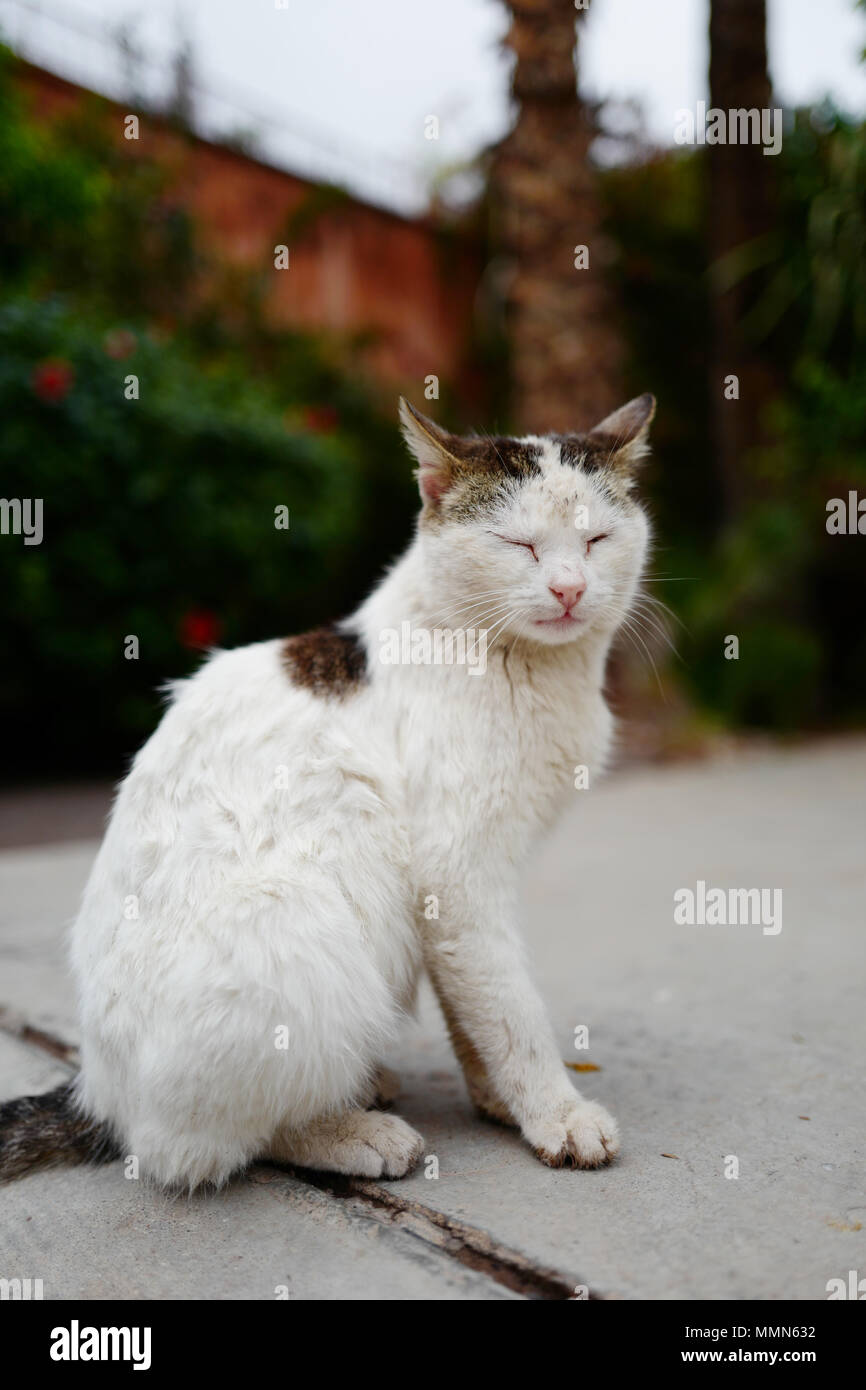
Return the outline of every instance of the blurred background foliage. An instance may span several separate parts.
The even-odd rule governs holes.
[[[601,175],[610,232],[619,251],[615,271],[628,312],[629,374],[634,390],[650,385],[661,402],[654,433],[655,457],[646,474],[658,540],[654,569],[660,578],[678,580],[657,590],[686,626],[675,634],[683,662],[676,667],[704,708],[728,724],[784,730],[856,724],[866,715],[866,631],[862,625],[863,563],[856,536],[827,534],[826,503],[855,489],[866,495],[866,127],[826,105],[791,113],[782,151],[774,160],[778,200],[772,235],[745,248],[723,271],[757,280],[753,308],[742,326],[757,354],[771,364],[777,389],[764,406],[767,442],[752,450],[745,465],[752,481],[749,498],[734,518],[726,517],[719,477],[712,467],[709,364],[711,280],[706,270],[702,155],[689,151]],[[740,636],[739,660],[719,662],[722,636]]]
[[[211,641],[231,645],[308,627],[350,610],[407,541],[415,509],[414,486],[390,406],[324,339],[267,324],[260,278],[209,266],[190,214],[172,196],[172,170],[142,155],[130,161],[107,134],[97,100],[53,127],[32,124],[19,104],[9,55],[0,62],[0,464],[3,496],[47,498],[44,546],[0,545],[4,616],[0,638],[0,716],[16,736],[7,742],[6,776],[117,772],[158,718],[160,683],[192,670]],[[675,150],[597,172],[597,189],[622,316],[626,393],[652,389],[659,398],[655,455],[645,479],[657,540],[649,586],[676,614],[678,655],[663,675],[707,725],[785,730],[850,727],[866,714],[866,653],[858,538],[826,533],[826,501],[866,487],[866,127],[826,105],[793,113],[775,166],[776,198],[772,228],[712,272],[752,286],[745,329],[753,352],[773,370],[762,441],[746,461],[751,484],[746,502],[731,516],[712,456],[709,344],[713,284],[707,273],[706,150]],[[490,401],[502,401],[511,347],[505,330],[480,333]],[[489,237],[489,263],[496,268],[495,222],[485,198],[468,216],[473,236]],[[129,373],[147,380],[132,417],[122,387]],[[739,661],[719,659],[728,633],[740,637]],[[139,636],[139,661],[124,660],[123,635]],[[276,504],[290,508],[290,529],[273,527]],[[465,428],[452,405],[442,400],[445,423]],[[495,424],[508,425],[507,404]]]
[[[6,771],[56,775],[117,768],[158,720],[162,682],[195,669],[207,644],[233,645],[315,625],[349,610],[404,544],[415,508],[415,488],[397,431],[355,373],[338,367],[315,337],[272,329],[263,320],[260,288],[251,276],[231,300],[199,294],[202,261],[187,213],[163,201],[171,173],[146,159],[123,160],[101,122],[98,102],[55,130],[28,124],[16,100],[8,58],[0,68],[0,195],[2,294],[0,298],[0,465],[4,497],[45,497],[46,544],[0,546],[4,617],[0,634],[0,716],[21,735],[7,751]],[[131,373],[147,384],[133,407],[126,398],[124,383]],[[122,635],[139,636],[139,660],[125,660]],[[276,506],[289,508],[289,530],[274,526]]]

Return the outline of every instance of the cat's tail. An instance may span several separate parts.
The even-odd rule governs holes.
[[[20,1097],[0,1104],[0,1184],[17,1179],[34,1170],[64,1164],[107,1162],[120,1156],[120,1151],[109,1128],[84,1114],[76,1101],[74,1081],[69,1081],[42,1095]]]

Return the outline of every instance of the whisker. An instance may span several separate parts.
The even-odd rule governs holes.
[[[491,649],[507,624],[515,617],[519,616],[520,609],[516,607],[506,612],[502,618],[496,621],[493,626],[491,636],[491,630],[487,630],[487,643],[488,649]],[[480,639],[480,634],[476,644]]]
[[[630,619],[626,618],[623,623],[621,630],[632,640],[636,639],[643,651],[653,671],[663,701],[667,704],[667,699],[658,671],[656,664],[649,649],[638,631],[634,629]]]
[[[629,615],[635,620],[639,619],[646,628],[651,630],[673,650],[675,650],[675,645],[663,618],[658,617],[653,610],[647,610],[635,603]]]
[[[435,626],[456,621],[460,617],[464,617],[476,610],[484,609],[487,603],[487,612],[494,612],[499,605],[493,604],[492,609],[484,598],[456,609],[433,616],[431,620]],[[474,617],[468,620],[473,623],[478,620]],[[502,605],[505,606],[505,600]]]
[[[642,642],[639,647],[634,635],[624,625],[621,630],[624,638],[628,641],[641,660],[646,657],[653,670],[662,700],[667,703],[665,693],[654,662]]]

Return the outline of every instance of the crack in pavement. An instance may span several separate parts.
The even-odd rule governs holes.
[[[388,1226],[406,1231],[460,1263],[530,1300],[577,1301],[575,1281],[559,1271],[536,1264],[519,1252],[500,1243],[486,1231],[463,1222],[369,1180],[269,1163],[258,1163],[249,1172],[253,1181],[271,1183],[286,1175],[326,1193],[342,1202],[354,1202],[355,1213]],[[598,1296],[590,1293],[586,1297],[594,1300]]]
[[[0,1005],[0,1032],[39,1049],[71,1068],[76,1068],[79,1064],[79,1049],[49,1032],[30,1025],[25,1018],[7,1006]]]
[[[518,1251],[499,1243],[489,1232],[448,1216],[416,1200],[402,1197],[393,1189],[368,1180],[259,1161],[248,1170],[249,1181],[270,1185],[287,1176],[325,1193],[340,1203],[352,1203],[356,1215],[408,1233],[441,1253],[529,1300],[562,1301],[594,1300],[599,1296],[589,1292],[577,1297],[575,1282],[562,1272],[535,1263]],[[50,1032],[34,1026],[10,1008],[0,1005],[0,1031],[53,1057],[71,1070],[78,1065],[78,1049]]]

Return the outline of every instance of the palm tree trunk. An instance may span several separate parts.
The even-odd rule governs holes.
[[[727,515],[737,515],[751,491],[749,451],[761,441],[761,413],[772,388],[767,366],[760,362],[743,337],[741,323],[755,295],[754,279],[747,277],[726,288],[716,282],[712,294],[713,336],[710,385],[715,458]],[[726,144],[708,145],[708,247],[712,270],[722,258],[767,233],[772,225],[772,191],[773,157],[764,156],[761,144]],[[767,65],[765,0],[710,0],[710,105],[727,113],[733,109],[768,109],[772,101]],[[725,399],[725,378],[738,377],[739,399]]]
[[[593,134],[591,116],[578,98],[575,65],[575,20],[583,17],[570,0],[511,0],[512,23],[505,42],[515,55],[512,90],[519,108],[515,127],[497,151],[493,173],[493,203],[498,219],[496,238],[506,261],[506,291],[511,359],[513,413],[518,427],[534,431],[565,431],[589,425],[620,403],[621,342],[615,326],[613,299],[604,275],[604,241],[595,179],[587,154]],[[589,268],[575,268],[575,247],[587,247]]]

